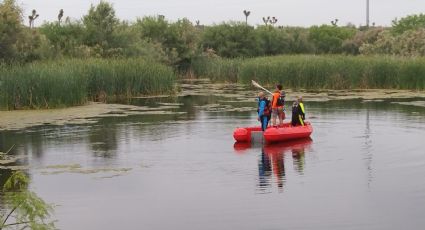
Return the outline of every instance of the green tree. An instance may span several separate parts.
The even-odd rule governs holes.
[[[262,54],[263,52],[260,47],[259,39],[256,35],[254,27],[248,26],[244,23],[230,22],[232,23],[224,23],[217,25],[206,27],[202,39],[201,44],[204,49],[213,49],[219,56],[232,58],[237,57],[252,57],[257,56]]]
[[[399,20],[395,19],[392,23],[392,32],[399,35],[409,30],[413,30],[421,28],[425,28],[425,14],[418,14],[416,15],[411,15],[403,18]]]
[[[91,6],[87,15],[83,16],[83,23],[86,29],[85,38],[86,45],[91,46],[99,46],[103,49],[107,49],[111,47],[111,43],[113,39],[113,33],[117,26],[120,21],[116,18],[115,11],[110,3],[102,1],[96,6]]]
[[[127,57],[142,57],[146,59],[151,60],[157,61],[166,64],[170,64],[167,56],[161,43],[149,41],[147,39],[140,37],[140,30],[134,23],[133,25],[126,22],[121,22],[114,31],[114,42],[113,40],[114,47],[120,47],[115,51],[119,51],[120,56]]]
[[[288,33],[284,30],[279,28],[275,28],[270,26],[259,26],[255,31],[256,35],[258,38],[262,51],[261,53],[265,55],[269,55],[286,54],[290,53],[290,37]]]
[[[314,53],[315,51],[314,45],[309,39],[309,29],[307,28],[295,27],[286,27],[282,29],[288,34],[289,38],[289,47],[290,51],[289,52],[293,54],[307,54]]]
[[[340,53],[342,50],[342,44],[344,40],[352,38],[356,34],[356,29],[352,28],[344,27],[331,26],[327,25],[320,26],[314,26],[310,28],[309,33],[309,38],[314,44],[318,53]]]
[[[166,40],[166,36],[169,25],[169,22],[163,16],[159,16],[153,17],[154,16],[151,16],[147,17],[143,17],[142,19],[138,18],[135,26],[139,29],[141,37],[151,42],[154,42],[163,44]]]
[[[51,214],[53,208],[36,195],[34,192],[28,191],[29,179],[24,173],[18,171],[13,173],[3,186],[3,196],[5,205],[0,213],[0,230],[19,227],[21,229],[29,228],[34,230],[41,229],[39,230],[55,229],[54,223],[47,221]]]
[[[382,27],[371,27],[364,31],[358,30],[353,38],[344,41],[342,45],[342,49],[344,53],[349,54],[356,55],[360,54],[360,47],[361,47],[366,44],[374,44],[378,39],[380,34],[386,30]]]
[[[179,67],[183,67],[190,63],[191,58],[195,55],[198,49],[198,46],[200,34],[200,30],[195,27],[188,19],[181,19],[176,22],[172,23],[168,21],[162,16],[158,16],[156,17],[146,17],[137,20],[135,26],[140,33],[140,37],[144,40],[154,44],[161,44],[164,53],[168,56],[169,64],[178,65]]]
[[[184,18],[177,21],[177,22],[173,23],[169,26],[169,30],[167,34],[167,39],[164,45],[171,51],[175,50],[178,56],[177,63],[179,66],[184,68],[189,66],[191,60],[196,54],[198,50],[198,47],[200,36],[199,30],[195,28],[195,27],[188,19]]]
[[[425,28],[421,28],[419,29],[413,30],[409,30],[405,32],[400,36],[396,37],[395,43],[393,46],[393,51],[397,54],[405,56],[420,56],[424,57],[425,55]]]
[[[23,29],[22,34],[18,40],[16,44],[17,52],[17,60],[24,62],[29,62],[37,60],[49,59],[57,57],[58,55],[52,47],[50,42],[45,35],[36,30],[27,27]]]
[[[77,57],[81,54],[77,50],[84,44],[85,34],[85,29],[83,25],[78,21],[73,22],[67,19],[64,23],[60,24],[56,22],[48,23],[43,24],[39,29],[40,32],[47,37],[50,42],[55,53],[59,56],[64,55],[64,56]]]
[[[16,58],[17,53],[16,44],[19,39],[22,35],[23,26],[22,25],[22,9],[18,6],[14,0],[4,0],[0,5],[0,61],[10,61]]]
[[[365,44],[360,47],[360,52],[363,54],[383,54],[390,55],[413,56],[425,56],[425,27],[424,29],[410,30],[404,32],[403,34],[395,36],[389,31],[385,31],[379,34],[378,38],[376,42],[372,44]]]

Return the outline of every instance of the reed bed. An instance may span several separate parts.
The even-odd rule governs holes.
[[[238,75],[240,71],[240,68],[244,60],[239,58],[229,59],[225,59],[217,57],[210,58],[206,57],[199,57],[192,60],[192,69],[194,74],[199,78],[208,78],[213,81],[230,82],[238,82]]]
[[[90,101],[112,99],[119,97],[127,98],[140,95],[150,95],[168,93],[172,92],[174,88],[175,75],[172,69],[164,65],[140,59],[87,59],[85,60],[73,59],[59,61],[39,62],[24,65],[0,66],[0,108],[9,110],[13,109],[30,108],[53,108],[80,105]]]
[[[193,65],[202,64],[202,67],[194,67],[197,71],[193,72],[199,76],[208,77],[214,80],[239,82],[248,84],[252,80],[256,80],[263,84],[272,85],[278,83],[282,83],[286,87],[312,89],[369,89],[373,88],[392,89],[400,89],[425,90],[425,58],[389,57],[391,56],[345,56],[323,55],[319,56],[311,55],[297,55],[291,56],[281,56],[254,58],[242,60],[222,59],[200,62]],[[215,72],[218,76],[214,76],[214,69],[221,69]]]

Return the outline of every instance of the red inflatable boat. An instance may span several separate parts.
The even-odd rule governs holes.
[[[292,127],[290,123],[286,123],[278,127],[271,127],[267,128],[265,132],[263,132],[263,136],[265,141],[270,143],[275,142],[279,142],[309,137],[314,130],[309,122],[305,122],[305,126],[293,126]],[[252,132],[262,132],[261,127],[248,127],[246,128],[238,128],[234,131],[233,135],[234,139],[238,142],[251,142],[252,138]]]
[[[308,138],[304,138],[291,140],[284,142],[261,145],[261,147],[263,150],[267,155],[271,155],[279,153],[283,153],[290,152],[295,153],[304,151],[305,149],[310,147],[313,142],[313,141],[309,136]],[[251,148],[255,148],[255,144],[254,144],[250,142],[237,142],[235,143],[234,144],[234,150],[238,153],[243,153],[247,150]]]

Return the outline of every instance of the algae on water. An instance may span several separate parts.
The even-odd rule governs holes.
[[[80,106],[63,109],[41,110],[9,111],[0,111],[0,130],[17,130],[39,125],[89,124],[98,122],[100,118],[107,117],[122,117],[134,115],[168,115],[175,114],[177,115],[187,113],[182,111],[175,111],[181,108],[182,103],[168,102],[157,102],[155,107],[114,104],[91,103],[84,106]],[[217,96],[221,97],[217,104],[208,104],[197,106],[200,109],[209,112],[242,112],[255,111],[255,97],[260,90],[252,87],[239,84],[211,83],[203,80],[199,81],[182,80],[181,91],[176,97],[193,96]],[[285,89],[287,96],[287,101],[294,101],[298,96],[302,96],[306,102],[323,102],[333,100],[340,100],[361,99],[365,102],[371,101],[393,99],[421,98],[425,98],[425,91],[399,90],[371,89],[365,90],[361,89],[345,90],[316,90],[312,91],[304,90]],[[417,102],[409,105],[418,106],[422,106],[421,102]],[[196,82],[196,84],[191,84],[191,82]]]
[[[68,165],[51,165],[44,167],[43,171],[41,173],[44,175],[53,175],[66,173],[83,174],[87,174],[108,173],[114,173],[114,175],[118,175],[116,174],[122,175],[132,170],[132,168],[104,168],[106,167],[100,168],[84,168],[79,164],[70,164]]]
[[[425,107],[425,101],[413,101],[409,102],[391,102],[395,104],[406,105],[412,106]]]

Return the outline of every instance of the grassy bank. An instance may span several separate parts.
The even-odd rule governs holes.
[[[208,77],[214,80],[234,82],[248,83],[252,80],[256,80],[264,84],[274,84],[278,82],[284,83],[285,87],[313,89],[343,89],[358,88],[362,89],[375,88],[408,89],[416,89],[421,90],[425,89],[425,58],[409,58],[378,56],[369,57],[361,56],[327,56],[298,55],[294,56],[280,56],[256,58],[242,60],[222,59],[217,58],[213,59],[200,59],[193,63],[193,69],[196,76],[201,77]],[[214,75],[214,69],[220,69],[216,75]]]
[[[140,59],[88,59],[84,60],[70,59],[66,60],[43,62],[37,62],[20,66],[2,66],[0,70],[0,108],[6,109],[29,108],[50,108],[71,106],[83,104],[91,100],[97,100],[114,99],[118,97],[128,98],[133,96],[169,93],[173,90],[175,77],[172,69],[161,64],[151,62]]]

